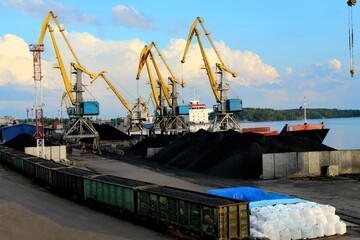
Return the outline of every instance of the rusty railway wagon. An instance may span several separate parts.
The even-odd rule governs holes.
[[[199,239],[209,239],[226,240],[243,239],[249,237],[249,206],[248,202],[192,191],[164,186],[110,175],[99,174],[95,172],[67,166],[28,155],[0,144],[0,162],[18,171],[36,181],[49,186],[52,192],[73,199],[80,200],[81,204],[91,205],[95,204],[102,211],[120,213],[123,217],[124,213],[132,219],[150,226],[156,226],[156,229],[165,229],[172,234],[180,235],[184,238]]]
[[[157,223],[169,229],[173,229],[181,235],[185,235],[203,239],[217,239],[221,240],[230,239],[242,239],[248,237],[250,229],[249,218],[249,204],[246,202],[228,198],[220,197],[208,194],[170,187],[160,186],[155,188],[141,189],[138,190],[138,213],[139,217],[148,221]]]

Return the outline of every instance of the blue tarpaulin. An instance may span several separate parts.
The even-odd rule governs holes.
[[[292,196],[285,195],[273,192],[274,193],[268,193],[262,189],[251,187],[236,187],[232,188],[227,188],[207,190],[208,195],[209,194],[226,197],[249,202],[250,208],[261,206],[266,206],[271,205],[291,203],[301,202],[305,202],[306,200],[296,198]]]

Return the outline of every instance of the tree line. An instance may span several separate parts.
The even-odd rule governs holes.
[[[252,121],[256,122],[265,121],[279,121],[300,120],[304,119],[304,109],[294,109],[280,110],[257,108],[243,108],[242,112],[235,113],[235,118],[239,121]],[[345,110],[333,109],[317,108],[312,109],[306,109],[306,113],[307,119],[339,118],[343,118],[360,117],[360,110]]]

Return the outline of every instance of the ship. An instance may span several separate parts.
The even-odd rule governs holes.
[[[304,124],[296,125],[290,125],[286,124],[279,134],[280,135],[292,135],[298,137],[304,138],[308,138],[312,140],[317,142],[322,143],[327,135],[330,129],[325,126],[324,121],[319,124],[308,124],[305,122]]]
[[[327,135],[330,129],[325,126],[324,121],[319,124],[308,124],[306,114],[306,98],[304,98],[304,107],[300,107],[300,109],[304,109],[304,124],[290,125],[286,124],[280,132],[272,130],[268,127],[263,127],[243,128],[242,131],[245,132],[252,132],[262,134],[266,136],[286,135],[290,135],[302,138],[307,138],[317,142],[322,143]]]

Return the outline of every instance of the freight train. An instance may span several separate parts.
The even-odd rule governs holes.
[[[0,162],[40,184],[47,187],[53,192],[104,212],[110,213],[157,229],[165,230],[172,234],[190,239],[213,239],[224,240],[248,238],[250,229],[249,218],[249,202],[176,188],[115,176],[98,173],[35,157],[0,144]]]

